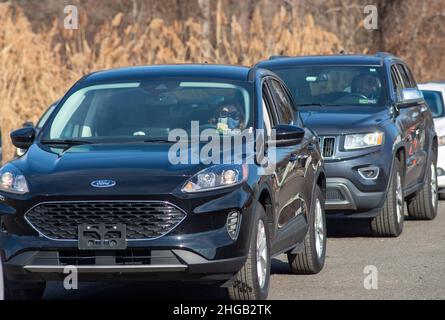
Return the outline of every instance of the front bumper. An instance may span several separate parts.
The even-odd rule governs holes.
[[[379,214],[383,205],[391,170],[392,158],[392,154],[388,155],[381,150],[377,150],[373,152],[366,153],[354,158],[333,159],[325,161],[325,170],[327,177],[326,211],[330,216],[337,215],[356,217],[374,217]],[[359,171],[369,169],[378,170],[378,176],[366,179]]]
[[[0,209],[5,230],[0,232],[0,254],[6,277],[13,282],[37,282],[59,280],[65,277],[64,270],[69,266],[76,267],[81,281],[100,281],[108,279],[168,280],[181,281],[216,282],[224,283],[240,270],[247,258],[253,209],[252,192],[249,186],[244,185],[232,190],[223,190],[213,194],[204,194],[193,196],[187,195],[182,200],[171,195],[167,198],[153,196],[149,201],[167,201],[176,205],[187,213],[186,218],[171,232],[159,238],[135,240],[127,240],[127,248],[123,250],[78,250],[78,240],[70,241],[50,239],[38,234],[24,219],[24,213],[42,200],[24,201],[20,204],[9,206],[18,210],[6,210],[7,205],[16,200],[8,198]],[[234,210],[239,211],[241,215],[238,236],[234,241],[227,232],[227,216]],[[90,199],[93,201],[105,199]]]
[[[362,192],[349,180],[341,178],[327,178],[327,194],[326,207],[327,213],[331,215],[336,214],[348,215],[356,217],[375,217],[380,210],[381,204],[384,198],[384,192]]]
[[[18,255],[4,263],[4,271],[9,281],[24,283],[39,283],[49,281],[61,281],[69,274],[75,270],[79,277],[80,281],[125,280],[164,281],[174,281],[215,282],[221,285],[230,280],[237,271],[241,269],[247,258],[243,256],[226,259],[208,260],[197,254],[190,251],[177,249],[171,250],[147,250],[137,252],[128,250],[120,252],[93,252],[89,254],[71,251],[27,251]]]

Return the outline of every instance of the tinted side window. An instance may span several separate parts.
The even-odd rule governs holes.
[[[263,86],[262,98],[263,108],[263,114],[264,126],[267,132],[267,134],[270,138],[272,130],[276,123],[275,116],[272,111],[271,105],[270,98],[267,87]]]
[[[401,96],[401,92],[403,88],[402,79],[401,81],[399,73],[397,70],[394,64],[392,67],[391,65],[391,77],[393,85],[393,89],[398,100],[400,100]]]
[[[399,64],[398,63],[397,68],[401,77],[403,83],[403,87],[406,88],[413,88],[411,85],[408,75],[403,65]]]
[[[410,68],[408,66],[404,65],[405,72],[406,72],[412,88],[417,88],[417,83]]]
[[[291,99],[278,81],[272,79],[268,81],[273,99],[275,103],[277,109],[278,117],[280,124],[292,124],[294,119],[293,118],[293,111]]]

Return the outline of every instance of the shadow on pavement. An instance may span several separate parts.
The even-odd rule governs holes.
[[[327,227],[328,237],[333,238],[340,238],[363,237],[372,237],[370,226],[370,220],[366,219],[342,219],[338,218],[332,219],[332,218],[327,220]]]

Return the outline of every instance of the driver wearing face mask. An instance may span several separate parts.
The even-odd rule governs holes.
[[[238,130],[242,130],[244,126],[244,118],[241,107],[238,103],[234,102],[223,102],[218,109],[215,116],[216,122],[217,130],[224,133],[230,130],[231,131]]]

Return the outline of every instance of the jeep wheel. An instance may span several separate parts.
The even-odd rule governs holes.
[[[371,229],[374,236],[387,237],[397,237],[403,232],[404,218],[404,193],[403,189],[404,177],[403,173],[404,171],[401,162],[396,158],[394,161],[394,166],[386,199],[382,210],[380,214],[371,221]]]
[[[419,220],[433,220],[437,217],[438,203],[438,193],[437,174],[435,156],[433,152],[431,162],[426,171],[426,176],[424,185],[420,191],[412,198],[408,200],[408,215],[412,218]]]
[[[289,253],[288,258],[289,264],[292,272],[296,274],[316,274],[321,271],[325,263],[326,245],[326,220],[324,206],[324,197],[321,190],[317,185],[315,192],[314,203],[311,211],[309,215],[309,228],[304,241],[304,247],[302,252],[295,254]]]
[[[251,235],[248,258],[240,271],[236,274],[234,282],[232,286],[228,288],[228,294],[230,299],[235,300],[263,300],[267,298],[269,289],[271,260],[270,257],[270,240],[266,214],[264,208],[258,204],[255,216],[255,220],[253,224],[254,228]]]

